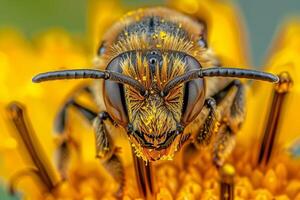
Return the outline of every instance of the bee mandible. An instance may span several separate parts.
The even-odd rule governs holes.
[[[124,174],[120,158],[116,154],[115,147],[106,125],[109,121],[123,128],[127,135],[136,155],[145,161],[153,161],[173,158],[175,152],[188,140],[196,145],[206,145],[213,142],[213,161],[217,167],[222,166],[234,145],[234,137],[244,120],[245,110],[244,84],[237,79],[244,78],[274,82],[278,82],[278,77],[272,74],[248,69],[233,68],[222,66],[217,57],[208,46],[206,39],[206,29],[204,23],[176,11],[160,7],[155,7],[133,11],[124,16],[109,29],[104,37],[97,54],[97,63],[94,69],[79,69],[48,72],[39,74],[33,78],[33,82],[42,82],[51,80],[74,79],[97,79],[94,84],[102,84],[102,87],[84,88],[98,98],[103,98],[106,109],[99,113],[93,111],[80,105],[73,97],[63,106],[56,121],[56,131],[64,132],[67,115],[66,110],[71,107],[77,108],[93,125],[95,130],[97,157],[101,159],[106,168],[121,185],[119,191],[123,189]],[[212,136],[216,137],[212,140]]]

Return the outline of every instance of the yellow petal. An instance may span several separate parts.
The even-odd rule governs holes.
[[[89,35],[91,36],[90,41],[92,45],[93,53],[95,54],[97,49],[100,47],[102,40],[101,40],[107,29],[123,15],[126,11],[126,10],[123,6],[122,8],[120,1],[116,0],[107,1],[89,0],[89,13],[88,17]]]
[[[288,93],[284,99],[284,103],[280,114],[280,118],[277,133],[278,136],[277,141],[281,147],[291,143],[295,138],[299,137],[300,127],[300,123],[298,123],[298,116],[296,111],[299,107],[300,95],[300,67],[299,69],[300,61],[299,53],[300,47],[300,24],[294,20],[284,25],[281,32],[276,38],[273,49],[265,66],[265,70],[277,74],[284,72],[288,72],[292,79],[293,83]],[[264,131],[266,120],[272,100],[272,94],[274,86],[275,85],[262,82],[255,82],[248,96],[248,109],[246,121],[240,134],[239,135],[241,140],[245,142],[260,139]]]

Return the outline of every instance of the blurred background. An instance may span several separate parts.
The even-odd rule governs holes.
[[[87,19],[88,1],[84,0],[45,0],[41,1],[29,0],[24,0],[20,1],[14,0],[0,0],[0,29],[9,27],[17,30],[28,37],[31,38],[51,28],[60,28],[76,36],[85,36],[87,33]],[[240,9],[242,18],[243,16],[244,18],[248,32],[249,44],[251,55],[251,60],[253,64],[257,66],[261,65],[274,35],[282,21],[289,17],[293,16],[300,13],[300,0],[253,0],[249,1],[245,0],[240,1],[233,1]],[[141,6],[156,5],[160,5],[165,2],[161,0],[120,0],[120,4],[128,9]]]

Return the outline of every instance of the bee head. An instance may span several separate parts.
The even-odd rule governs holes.
[[[205,95],[204,79],[193,80],[173,87],[167,94],[163,94],[164,89],[168,82],[178,76],[184,75],[188,71],[202,68],[192,57],[181,52],[169,51],[149,50],[147,51],[133,51],[124,53],[112,60],[108,66],[107,70],[118,72],[132,78],[142,84],[145,89],[143,93],[129,85],[125,85],[107,80],[104,85],[105,99],[106,106],[112,117],[120,124],[126,126],[130,126],[128,133],[130,139],[138,152],[143,157],[148,160],[153,160],[169,158],[173,155],[180,140],[180,136],[183,130],[183,126],[192,121],[199,113],[203,106]]]

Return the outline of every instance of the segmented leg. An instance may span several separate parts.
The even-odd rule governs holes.
[[[244,110],[245,105],[244,92],[244,88],[242,84],[237,80],[235,80],[230,84],[222,91],[216,95],[217,103],[217,108],[220,115],[220,121],[219,128],[213,148],[213,160],[216,166],[218,167],[222,166],[232,151],[234,147],[235,143],[235,135],[239,130],[241,125],[244,120],[245,111]]]
[[[233,132],[232,131],[227,124],[221,124],[220,128],[215,141],[213,148],[213,161],[216,167],[218,167],[218,168],[222,166],[232,151],[235,145],[235,133]]]
[[[122,163],[120,159],[117,155],[117,148],[113,146],[113,143],[111,138],[104,123],[105,120],[108,120],[112,122],[112,120],[110,116],[109,116],[107,112],[100,112],[96,119],[94,121],[95,136],[96,146],[96,157],[99,158],[106,169],[112,176],[116,181],[116,182],[120,184],[117,193],[116,192],[117,197],[122,197],[125,181],[125,176],[123,167]]]
[[[60,135],[60,139],[56,153],[56,164],[59,171],[63,179],[67,179],[67,171],[70,158],[70,144],[72,143],[76,145],[66,130],[66,126],[68,119],[68,114],[67,116],[68,109],[72,107],[79,111],[84,117],[84,118],[88,120],[88,122],[92,123],[93,119],[97,116],[97,113],[91,110],[87,109],[78,103],[75,100],[77,96],[83,93],[88,93],[86,94],[92,95],[92,93],[89,87],[88,86],[84,86],[84,87],[79,88],[68,100],[62,107],[59,111],[55,119],[55,122],[54,127],[56,132]]]
[[[80,95],[83,93],[87,93],[92,96],[92,92],[89,86],[85,86],[78,89],[78,90],[73,93],[75,94],[71,96],[61,108],[58,113],[55,119],[54,127],[56,132],[59,133],[64,133],[66,127],[67,119],[67,112],[71,106],[76,106],[77,103],[75,101],[76,96]],[[88,113],[86,113],[87,119],[90,121],[94,119],[95,117],[95,115],[91,115]],[[85,111],[81,109],[83,112]]]
[[[111,118],[107,112],[103,111],[98,114],[90,109],[87,108],[78,103],[74,98],[70,98],[70,99],[62,108],[57,116],[56,121],[56,126],[58,131],[63,133],[66,125],[67,117],[67,110],[72,107],[79,111],[83,116],[94,128],[95,133],[96,153],[96,158],[100,159],[101,162],[105,168],[120,185],[118,190],[116,194],[117,197],[121,197],[123,194],[124,182],[125,184],[123,166],[120,159],[117,155],[117,147],[115,147],[105,124],[105,121],[113,122]],[[62,175],[65,175],[65,170],[67,167],[67,162],[69,158],[69,142],[68,137],[62,137],[64,138],[58,150],[58,166],[61,171]],[[84,88],[84,90],[90,92]]]
[[[200,130],[195,140],[195,144],[207,145],[211,142],[213,134],[217,136],[213,140],[213,158],[214,164],[218,167],[222,166],[228,156],[231,152],[234,146],[235,142],[235,133],[239,130],[240,126],[244,119],[244,89],[242,84],[238,80],[234,80],[227,86],[222,90],[212,97],[206,100],[206,102],[202,112],[204,122],[200,128]]]
[[[218,117],[216,111],[216,101],[212,98],[208,98],[205,102],[204,107],[202,111],[203,115],[203,119],[205,119],[204,123],[203,123],[197,136],[195,140],[196,144],[199,145],[206,145],[210,144],[211,139],[213,135],[216,130],[216,126],[218,121]]]
[[[197,135],[192,135],[193,141],[192,139],[193,142],[188,144],[184,146],[182,160],[183,166],[185,166],[198,154],[198,150],[202,148],[202,147],[206,147],[210,144],[214,134],[216,133],[218,122],[219,117],[216,109],[216,101],[212,98],[208,98],[207,100],[206,98],[204,105],[200,114],[198,117],[197,121],[194,122],[196,127],[199,127],[195,130],[196,134]],[[196,126],[200,123],[202,123],[200,127]]]

